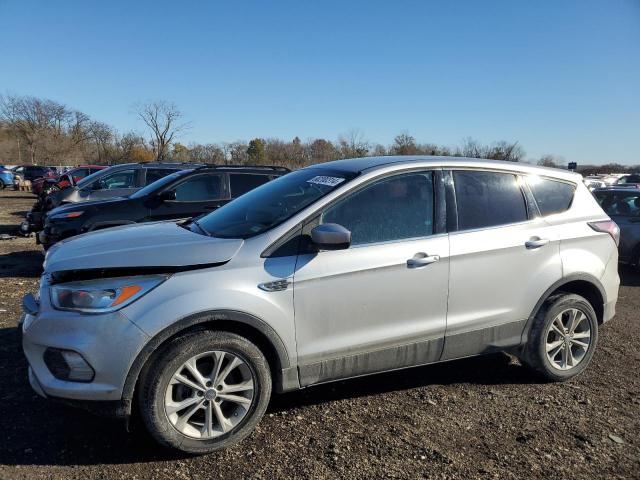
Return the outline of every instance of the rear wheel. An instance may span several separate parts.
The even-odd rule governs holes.
[[[143,419],[150,433],[162,444],[191,453],[206,453],[235,444],[250,434],[266,410],[271,392],[271,375],[264,355],[253,343],[238,335],[226,332],[204,331],[185,335],[173,341],[158,354],[142,380],[140,395],[140,406]]]
[[[553,296],[546,301],[536,316],[529,337],[524,360],[528,365],[545,378],[552,381],[563,381],[571,378],[582,372],[590,362],[597,344],[598,334],[598,324],[596,315],[590,303],[584,298],[575,294],[559,294]]]
[[[4,182],[2,182],[4,181],[0,179],[0,190],[3,190],[6,186]]]

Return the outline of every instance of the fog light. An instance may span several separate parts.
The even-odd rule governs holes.
[[[62,350],[54,348],[47,348],[44,353],[43,358],[46,365],[54,377],[61,380],[81,382],[91,382],[94,377],[94,371],[79,353],[68,350]]]

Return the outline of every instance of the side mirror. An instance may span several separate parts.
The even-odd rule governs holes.
[[[160,201],[164,202],[165,201],[175,201],[177,197],[175,191],[173,190],[167,190],[162,192],[161,192],[158,197],[159,197]]]
[[[338,250],[350,248],[351,240],[351,232],[341,225],[332,223],[319,225],[312,229],[311,234],[312,241],[319,249],[326,250]]]

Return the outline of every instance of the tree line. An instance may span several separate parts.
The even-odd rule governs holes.
[[[91,118],[82,112],[55,101],[41,98],[8,94],[0,97],[0,164],[78,165],[83,164],[110,164],[147,161],[170,161],[215,164],[249,164],[276,165],[296,168],[337,159],[381,155],[424,155],[459,156],[519,162],[526,161],[524,148],[517,142],[499,141],[486,145],[469,137],[453,148],[432,143],[420,143],[406,131],[398,134],[390,146],[369,142],[359,130],[352,130],[333,140],[319,138],[302,140],[298,137],[288,140],[272,138],[255,138],[249,141],[238,141],[226,143],[192,143],[185,145],[177,141],[190,126],[177,106],[168,101],[152,101],[134,105],[133,110],[146,127],[146,135],[135,131],[120,133],[110,125]],[[628,171],[629,167],[612,164],[601,167],[580,166],[587,173]],[[539,159],[527,160],[540,165],[567,168],[563,160],[548,154]]]

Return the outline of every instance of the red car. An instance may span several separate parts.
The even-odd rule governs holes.
[[[53,176],[44,177],[33,181],[32,184],[32,192],[37,195],[45,194],[46,195],[55,189],[61,190],[74,185],[80,180],[89,175],[102,169],[107,168],[107,166],[97,165],[83,165],[74,168],[57,177]]]

